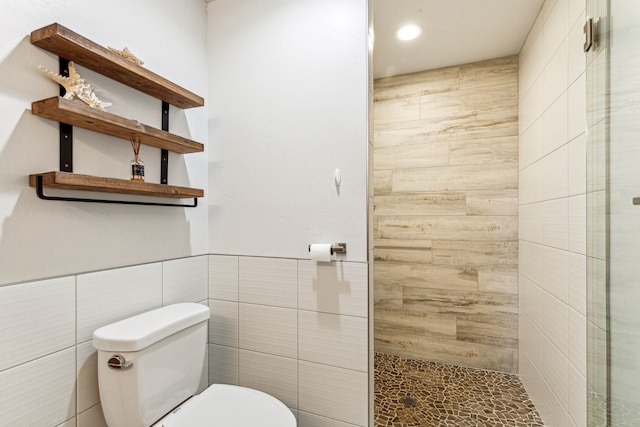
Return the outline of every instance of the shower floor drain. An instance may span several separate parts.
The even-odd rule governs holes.
[[[412,407],[416,406],[416,399],[408,395],[401,398],[400,399],[400,403],[401,403],[406,407]]]

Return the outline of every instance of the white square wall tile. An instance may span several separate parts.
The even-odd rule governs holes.
[[[557,248],[567,250],[569,245],[569,203],[567,197],[548,201],[542,203],[543,209],[543,244]]]
[[[571,85],[586,69],[586,56],[583,50],[583,45],[585,38],[583,31],[583,27],[585,22],[584,13],[582,11],[580,18],[573,22],[572,27],[569,33],[568,38],[568,85]]]
[[[239,257],[239,298],[240,302],[269,305],[283,307],[296,308],[297,302],[297,260],[291,259],[248,257]]]
[[[538,202],[525,205],[520,205],[519,210],[519,239],[534,243],[542,244],[544,239],[544,230],[546,202]]]
[[[293,358],[297,358],[297,321],[298,311],[293,309],[240,303],[239,309],[239,348]]]
[[[300,310],[298,314],[298,327],[299,359],[334,366],[367,372],[368,353],[367,330],[368,320],[365,318],[313,312]]]
[[[586,132],[587,125],[586,116],[587,107],[586,106],[586,95],[587,91],[586,86],[586,74],[584,73],[568,88],[568,125],[567,123],[568,139],[570,140]]]
[[[569,21],[568,22],[570,26],[577,21],[575,20],[585,13],[586,9],[585,0],[569,0],[569,12],[568,17]],[[578,22],[581,26],[585,24],[579,20]]]
[[[574,139],[569,144],[568,149],[569,177],[568,176],[569,195],[585,194],[586,190],[586,166],[587,162],[586,157],[586,148],[587,134],[583,133]]]
[[[587,420],[587,384],[586,377],[574,369],[570,369],[568,381],[569,381],[569,390],[571,390],[569,397],[569,404],[568,411],[572,421],[577,426],[584,426],[588,425]]]
[[[519,274],[536,284],[540,285],[544,283],[544,253],[545,247],[541,245],[520,240],[519,243]]]
[[[553,152],[541,160],[537,165],[540,168],[536,170],[536,179],[543,181],[543,194],[540,194],[541,199],[550,200],[568,196],[568,146],[564,145]]]
[[[523,96],[529,93],[530,89],[535,81],[541,74],[544,66],[542,49],[543,45],[542,37],[539,36],[539,31],[537,35],[533,26],[520,52],[519,63],[519,94]]]
[[[74,418],[71,419],[66,421],[63,423],[56,426],[57,427],[77,427],[76,420],[75,416]]]
[[[546,291],[528,281],[524,280],[520,284],[520,297],[523,301],[521,306],[524,310],[527,317],[566,358],[568,355],[568,347],[569,307],[564,303]]]
[[[351,262],[318,263],[301,259],[298,263],[298,270],[299,308],[306,310],[337,314],[366,317],[368,313],[368,264]]]
[[[302,411],[298,411],[298,427],[364,427],[364,425],[359,426],[355,424],[346,423],[331,418],[323,417],[318,415],[312,414]]]
[[[567,88],[568,60],[568,53],[567,42],[566,40],[561,43],[551,59],[547,64],[543,72],[543,84],[542,88],[543,92],[543,103],[546,110]]]
[[[519,169],[521,170],[527,166],[540,159],[544,150],[543,141],[543,119],[535,120],[532,125],[521,134],[519,138]]]
[[[235,348],[211,344],[208,346],[209,352],[209,363],[208,368],[209,384],[223,384],[238,385],[238,374],[239,350]]]
[[[297,369],[298,361],[294,359],[271,355],[245,350],[240,350],[239,355],[239,385],[259,390],[272,395],[283,402],[287,406],[294,409],[298,408],[298,397],[297,393],[298,385],[298,374]]]
[[[555,0],[551,2],[547,0],[546,4],[551,3],[552,10],[543,10],[544,13],[549,13],[543,28],[543,50],[545,59],[548,61],[561,43],[568,33],[568,0]]]
[[[581,254],[586,254],[586,194],[575,196],[569,198],[569,250]]]
[[[526,167],[519,172],[519,201],[520,205],[541,201],[539,194],[543,193],[542,186],[543,179],[542,181],[537,174],[540,162],[537,162]]]
[[[100,327],[152,309],[159,308],[162,304],[162,263],[157,263],[102,271],[77,276],[77,343],[91,339],[94,330]]]
[[[563,302],[568,303],[569,285],[570,273],[569,275],[570,262],[572,254],[566,250],[562,250],[550,247],[543,246],[539,248],[542,250],[542,261],[539,265],[542,271],[542,280],[536,283],[547,291],[555,296]]]
[[[239,257],[235,256],[215,255],[209,255],[209,298],[232,301],[238,301]]]
[[[43,426],[56,425],[66,421],[76,415],[76,395],[75,387],[76,365],[75,346],[1,372],[0,373],[0,418],[3,426]]]
[[[239,331],[238,326],[238,303],[229,301],[209,300],[210,315],[209,324],[209,343],[235,347],[238,347],[238,335]]]
[[[530,318],[534,316],[535,306],[535,301],[531,298],[526,298],[527,294],[531,292],[530,289],[535,286],[531,281],[521,275],[519,277],[519,287],[518,310],[518,316],[527,316]]]
[[[366,425],[368,421],[368,377],[367,373],[302,361],[299,361],[299,410],[332,418],[345,422],[358,425]]]
[[[520,172],[520,176],[523,181],[520,184],[520,199],[519,203],[523,204],[544,201],[550,198],[545,187],[547,184],[545,180],[548,167],[547,164],[551,155],[549,155],[534,163],[524,169]]]
[[[0,371],[4,370],[65,348],[75,344],[75,277],[61,278],[8,286],[0,287],[0,344]]]
[[[519,329],[520,333],[519,337],[527,354],[533,362],[540,375],[549,386],[552,392],[559,402],[561,408],[566,408],[568,403],[568,396],[569,392],[567,382],[569,362],[565,355],[549,340],[527,316],[520,316],[519,321]]]
[[[551,103],[547,104],[543,89],[545,81],[544,80],[545,75],[543,70],[542,74],[536,78],[530,90],[521,101],[519,105],[519,114],[524,112],[524,122],[519,117],[519,128],[521,133],[542,116],[543,113]]]
[[[586,303],[587,283],[586,279],[587,269],[587,259],[585,255],[581,254],[569,253],[569,280],[568,297],[569,305],[575,310],[584,315],[586,315]]]
[[[77,410],[79,413],[84,411],[99,403],[100,401],[98,379],[97,350],[95,350],[90,341],[78,345],[76,354],[77,360],[76,368],[77,372]]]
[[[208,256],[198,256],[167,261],[162,262],[163,305],[185,302],[199,302],[208,299]]]
[[[571,364],[582,376],[586,377],[587,373],[587,321],[584,315],[570,308],[569,313],[569,360]]]
[[[547,154],[555,150],[563,145],[568,141],[567,136],[567,95],[564,91],[544,113],[542,117],[542,139],[544,150],[543,154]]]
[[[525,351],[520,350],[519,355],[519,368],[520,376],[529,396],[536,407],[547,426],[567,426],[567,421],[568,415],[565,409],[557,398],[547,382],[540,374]]]
[[[103,414],[102,408],[100,404],[99,404],[77,415],[77,427],[108,427]]]

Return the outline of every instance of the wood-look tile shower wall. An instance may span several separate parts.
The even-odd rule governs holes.
[[[517,372],[518,248],[518,58],[514,56],[464,65],[376,80],[374,92],[374,161],[375,351],[460,365],[510,372]]]

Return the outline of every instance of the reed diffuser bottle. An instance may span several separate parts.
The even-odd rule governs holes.
[[[131,162],[131,180],[133,181],[144,182],[144,163],[139,157],[139,153],[141,142],[140,138],[136,140],[135,135],[130,138],[134,154],[134,158]]]

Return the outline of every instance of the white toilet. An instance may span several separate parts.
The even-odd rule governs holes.
[[[93,335],[93,345],[98,351],[98,371],[100,398],[108,427],[296,427],[296,420],[292,413],[282,402],[263,392],[233,385],[214,384],[198,395],[193,396],[199,386],[205,361],[209,312],[208,307],[194,303],[182,303],[168,306],[141,314],[97,329]]]

